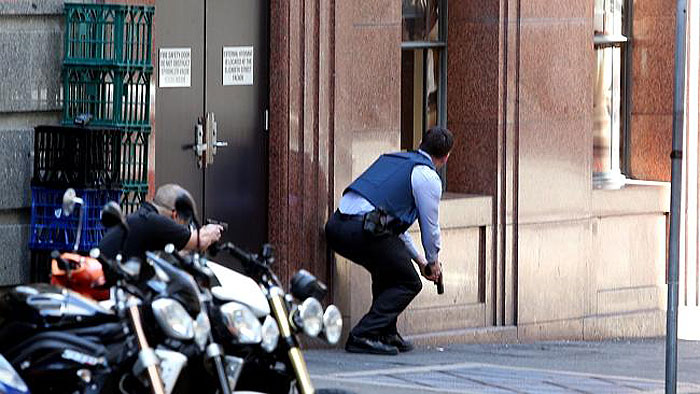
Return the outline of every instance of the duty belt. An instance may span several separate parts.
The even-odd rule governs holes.
[[[346,221],[354,221],[363,222],[365,214],[347,214],[343,213],[338,210],[336,212],[341,220]]]

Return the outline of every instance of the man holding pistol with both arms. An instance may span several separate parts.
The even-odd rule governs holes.
[[[437,126],[432,128],[425,134],[417,151],[392,153],[380,156],[367,170],[345,189],[337,210],[330,218],[325,228],[327,240],[332,249],[342,256],[362,266],[370,272],[372,280],[372,303],[369,311],[351,331],[345,348],[348,352],[393,355],[413,349],[413,345],[399,334],[396,327],[398,315],[405,310],[422,288],[421,280],[411,262],[416,262],[424,278],[438,283],[442,275],[438,254],[440,250],[439,203],[442,192],[442,184],[437,172],[448,160],[453,144],[453,135],[448,129]],[[418,219],[425,257],[418,252],[407,230]]]

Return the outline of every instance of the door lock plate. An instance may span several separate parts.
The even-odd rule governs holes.
[[[227,147],[229,142],[223,141],[218,141],[218,126],[213,112],[208,112],[204,119],[199,118],[195,127],[195,144],[185,146],[193,149],[196,157],[198,168],[206,168],[213,164],[214,157],[217,153],[218,148]]]

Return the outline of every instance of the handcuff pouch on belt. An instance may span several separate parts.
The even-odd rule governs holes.
[[[389,235],[397,235],[403,232],[407,227],[399,220],[392,217],[382,208],[376,208],[376,209],[365,214],[363,220],[363,228],[364,232],[376,237],[381,237]]]

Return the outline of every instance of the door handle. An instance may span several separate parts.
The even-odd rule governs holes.
[[[194,137],[195,143],[182,145],[182,150],[193,150],[197,161],[198,168],[202,168],[206,164],[205,157],[205,153],[207,150],[207,145],[204,141],[204,129],[201,118],[198,118],[197,122],[194,129]]]
[[[197,160],[197,164],[199,168],[205,168],[212,164],[218,148],[227,147],[229,142],[223,141],[218,141],[218,126],[213,112],[208,112],[204,119],[199,118],[195,127],[195,143],[183,145],[183,149],[188,150],[193,149]]]
[[[218,140],[218,125],[215,119],[215,116],[213,112],[208,112],[206,115],[205,127],[206,133],[206,143],[208,152],[206,156],[206,166],[213,164],[214,157],[217,153],[217,148],[228,147],[228,142]]]

